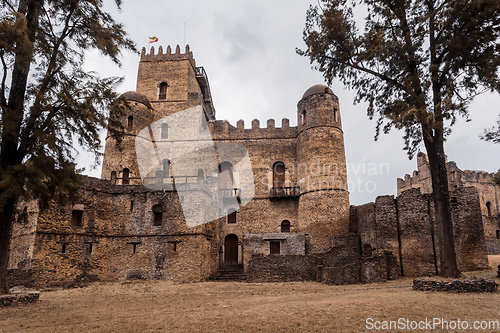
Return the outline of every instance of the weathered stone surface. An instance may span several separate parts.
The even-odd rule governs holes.
[[[381,196],[373,203],[350,208],[343,134],[339,101],[331,89],[323,85],[316,85],[307,90],[297,106],[297,126],[291,126],[287,117],[280,122],[254,119],[248,129],[241,120],[234,126],[225,120],[216,120],[206,70],[196,66],[192,51],[168,48],[141,52],[136,91],[123,94],[132,107],[112,116],[123,123],[125,134],[121,141],[109,133],[106,140],[101,179],[83,177],[79,200],[64,206],[54,201],[46,211],[39,211],[36,202],[20,202],[13,233],[9,272],[12,284],[78,286],[90,281],[137,279],[166,279],[178,281],[201,281],[213,276],[221,266],[228,264],[242,266],[252,281],[315,280],[335,284],[381,281],[403,275],[435,275],[437,254],[431,197],[414,188],[397,196]],[[469,188],[459,188],[454,196],[453,217],[459,266],[463,270],[483,268],[487,265],[483,229],[480,219],[483,201]],[[176,162],[164,157],[157,148],[166,142],[183,148],[194,139],[188,133],[204,133],[203,142],[213,141],[213,148],[196,151],[179,149],[184,168],[181,175],[174,173]],[[197,117],[188,118],[174,130],[163,127],[165,118],[196,107]],[[191,214],[204,224],[192,226],[184,209],[187,205],[193,208]],[[223,182],[222,164],[231,159],[230,176]],[[254,189],[241,189],[241,184],[253,180]],[[240,163],[245,157],[251,165],[251,174]],[[151,149],[135,149],[138,141]],[[218,185],[223,189],[215,194],[209,190]],[[143,163],[148,166],[146,175],[140,174]],[[245,202],[246,193],[254,194],[251,201]],[[224,197],[223,191],[239,194]],[[211,155],[213,163],[204,163]]]
[[[413,280],[413,290],[428,291],[442,291],[462,293],[469,292],[496,292],[498,285],[494,280],[490,280],[481,278],[468,278],[470,279],[450,280],[417,279]]]
[[[36,302],[39,298],[40,294],[40,292],[35,291],[31,291],[29,292],[16,292],[11,294],[5,295],[0,295],[0,307],[6,306],[10,306],[13,303],[21,303],[25,304],[32,303]]]

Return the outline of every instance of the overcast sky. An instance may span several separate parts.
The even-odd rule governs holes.
[[[153,45],[156,49],[161,45],[165,51],[168,44],[174,49],[178,43],[184,51],[184,43],[189,44],[196,60],[197,66],[203,66],[208,74],[217,119],[226,119],[234,126],[239,119],[245,120],[245,127],[249,128],[253,119],[259,119],[262,127],[266,126],[267,119],[273,118],[280,127],[282,117],[289,118],[291,126],[296,126],[296,106],[305,91],[312,85],[324,82],[321,73],[312,70],[308,59],[297,55],[295,47],[304,48],[302,33],[307,9],[311,2],[303,0],[205,1],[192,0],[176,1],[155,0],[143,1],[123,0],[122,10],[118,13],[112,6],[108,8],[116,20],[124,24],[126,30],[139,49]],[[396,195],[396,179],[412,173],[416,166],[415,159],[410,161],[403,149],[403,133],[394,130],[388,135],[382,135],[378,141],[374,142],[375,120],[370,121],[366,115],[366,104],[353,105],[354,92],[346,90],[340,82],[335,82],[331,88],[339,98],[344,134],[351,204],[362,204],[372,201],[379,195]],[[495,171],[500,167],[500,146],[479,140],[479,136],[485,128],[493,126],[500,112],[500,99],[498,95],[486,94],[479,97],[471,106],[471,122],[459,121],[444,147],[449,160],[455,160],[460,169]],[[135,90],[139,55],[128,52],[122,56],[123,67],[118,68],[93,52],[87,59],[87,68],[98,72],[103,76],[124,76],[125,82],[118,88],[120,92]],[[100,178],[100,167],[84,172]],[[149,44],[148,36],[157,36],[160,42]],[[83,154],[79,158],[80,166],[89,166]]]

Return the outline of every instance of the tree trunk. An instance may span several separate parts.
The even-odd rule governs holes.
[[[0,213],[0,294],[5,294],[9,293],[9,287],[7,279],[8,277],[8,271],[9,259],[10,247],[12,224],[16,203],[16,199],[8,199],[5,205],[1,208]]]
[[[451,210],[450,199],[447,176],[446,161],[443,138],[438,135],[434,135],[432,139],[428,138],[424,135],[424,141],[428,155],[432,184],[436,221],[436,233],[439,243],[438,249],[439,251],[439,275],[443,277],[459,277],[460,273],[457,266],[453,232],[453,227],[451,217]]]

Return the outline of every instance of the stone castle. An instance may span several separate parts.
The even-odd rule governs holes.
[[[400,275],[415,276],[436,274],[439,255],[434,237],[434,215],[430,193],[398,181],[398,197],[382,196],[373,203],[350,207],[340,107],[338,97],[325,85],[317,85],[307,89],[297,105],[297,127],[290,126],[288,118],[283,119],[279,128],[271,118],[263,128],[256,119],[248,129],[240,119],[235,126],[216,118],[207,75],[203,67],[198,67],[188,46],[183,54],[178,45],[176,49],[141,50],[136,91],[122,94],[131,107],[118,116],[126,133],[120,140],[109,133],[106,140],[101,179],[84,176],[79,201],[67,207],[54,202],[49,209],[40,212],[35,202],[20,203],[11,248],[10,270],[12,284],[43,285],[66,285],[84,280],[167,279],[178,281],[198,281],[221,278],[245,278],[250,281],[313,280],[339,284],[391,279]],[[463,183],[452,191],[453,218],[459,268],[465,271],[488,268],[486,242],[481,214],[485,198],[490,201],[491,214],[498,216],[498,188],[494,201],[478,195],[478,190]],[[178,117],[192,111],[192,117]],[[492,234],[488,224],[487,235]]]

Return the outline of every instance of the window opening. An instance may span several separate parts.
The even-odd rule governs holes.
[[[73,210],[72,213],[72,226],[79,227],[83,226],[82,225],[83,219],[83,211],[79,210]]]
[[[160,226],[162,225],[163,211],[161,206],[159,205],[154,205],[152,211],[153,209],[153,225],[156,226]]]
[[[283,222],[282,220],[281,227],[281,231],[282,233],[289,232],[290,232],[290,221],[286,220],[284,220]]]
[[[166,100],[167,93],[167,89],[168,85],[166,82],[161,82],[159,86],[159,100]]]
[[[123,170],[122,181],[122,185],[129,185],[130,183],[130,172],[128,168],[124,168]]]
[[[161,139],[167,139],[168,137],[168,124],[166,123],[162,123],[161,128]]]
[[[236,220],[237,215],[236,217],[236,213],[237,214],[235,209],[231,208],[228,210],[227,223],[234,223],[238,222]]]

